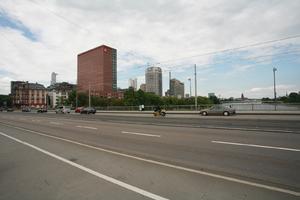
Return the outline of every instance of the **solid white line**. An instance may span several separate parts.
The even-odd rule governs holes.
[[[254,147],[263,148],[274,149],[281,150],[292,151],[296,151],[296,152],[300,151],[300,149],[287,148],[281,147],[269,146],[257,145],[253,144],[237,143],[232,142],[218,141],[211,141],[212,143],[227,144],[232,145],[245,146]]]
[[[99,128],[85,126],[77,126],[75,127],[81,128],[90,129],[97,130]]]
[[[126,183],[105,175],[93,170],[86,167],[73,162],[66,159],[50,152],[31,144],[13,137],[1,132],[0,133],[1,135],[11,139],[17,142],[30,147],[36,150],[54,158],[68,164],[81,170],[89,173],[97,177],[105,180],[109,182],[120,186],[134,192],[155,200],[168,200],[165,198],[157,195],[144,190]]]
[[[56,122],[48,122],[51,124],[58,125],[62,125],[62,123]]]
[[[143,136],[156,137],[161,137],[161,135],[157,135],[149,134],[141,133],[131,132],[123,131],[120,133],[126,134],[130,134]]]
[[[277,132],[290,133],[294,133],[295,131],[286,130],[274,129],[264,129],[248,128],[242,128],[230,127],[214,126],[198,126],[201,128],[219,129],[225,129],[234,130],[249,131],[255,131],[270,132]]]
[[[220,179],[238,183],[248,185],[255,187],[266,189],[273,191],[280,192],[296,196],[300,196],[300,192],[298,192],[273,186],[247,181],[235,178],[225,176],[211,173],[184,167],[174,165],[153,160],[143,158],[113,151],[93,146],[78,142],[67,139],[62,138],[45,134],[30,130],[18,127],[13,126],[6,124],[2,124],[2,125],[24,131],[33,133],[39,135],[55,139],[67,142],[85,147],[92,149],[98,150],[104,152],[125,157],[145,162],[158,165],[189,172],[212,177]]]

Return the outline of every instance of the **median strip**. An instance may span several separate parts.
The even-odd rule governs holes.
[[[292,151],[296,151],[296,152],[300,151],[300,149],[288,148],[283,147],[269,146],[259,145],[253,144],[237,143],[233,142],[217,141],[210,141],[213,143],[224,144],[233,145],[242,146],[255,147],[260,148],[275,149],[279,150]]]

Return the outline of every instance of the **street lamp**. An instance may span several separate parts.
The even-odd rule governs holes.
[[[195,73],[194,71],[195,79],[195,109],[197,112],[197,67],[195,63],[194,67]]]
[[[276,78],[275,73],[277,70],[278,69],[274,67],[273,70],[274,86],[274,100],[276,103]]]
[[[192,95],[191,92],[192,94],[191,89],[191,78],[188,78],[188,80],[190,84],[190,98]]]
[[[89,107],[91,107],[91,87],[89,82]]]

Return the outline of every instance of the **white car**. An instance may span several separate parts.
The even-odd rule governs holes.
[[[56,114],[60,114],[58,113],[65,114],[69,114],[70,112],[70,108],[66,106],[61,106],[59,107],[55,110]]]

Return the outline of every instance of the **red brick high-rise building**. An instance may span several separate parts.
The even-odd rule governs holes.
[[[79,54],[77,58],[77,91],[79,92],[83,92],[87,93],[90,88],[91,95],[97,96],[110,97],[116,97],[121,98],[122,94],[117,91],[117,50],[113,48],[103,45],[95,48]]]

